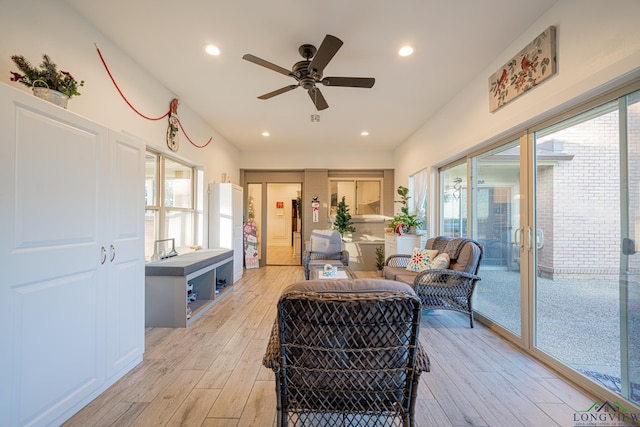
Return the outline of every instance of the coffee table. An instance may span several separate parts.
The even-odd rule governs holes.
[[[335,280],[356,279],[357,275],[347,266],[340,265],[336,265],[337,271],[334,275],[328,276],[324,276],[324,266],[314,266],[310,267],[310,279],[313,280],[317,279],[324,280]]]

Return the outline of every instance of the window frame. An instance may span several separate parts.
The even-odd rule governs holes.
[[[202,202],[198,196],[198,181],[204,181],[202,169],[185,161],[147,147],[146,151],[146,155],[150,155],[155,157],[155,187],[153,205],[147,205],[147,200],[145,196],[145,215],[150,212],[155,212],[155,221],[153,241],[154,251],[156,241],[174,237],[165,234],[167,214],[174,212],[190,214],[191,218],[190,230],[182,237],[184,241],[191,242],[191,245],[196,244],[201,244],[203,232],[202,228],[201,219],[204,215],[204,206],[199,206]],[[174,207],[165,205],[165,196],[166,164],[167,160],[175,163],[191,171],[191,183],[189,207]],[[150,260],[153,253],[148,253],[149,249],[148,247],[150,240],[145,236],[147,243],[145,253],[145,259]],[[145,189],[147,186],[146,181],[149,177],[145,173]],[[180,242],[176,242],[176,246],[180,246]]]
[[[348,203],[351,215],[355,218],[378,217],[382,216],[384,211],[384,177],[347,177],[331,176],[328,181],[328,193],[329,206],[327,210],[327,214],[330,219],[336,214],[331,212],[334,207],[332,204],[332,183],[353,183],[354,187],[354,201],[353,206]],[[373,214],[369,213],[363,214],[358,212],[358,183],[364,183],[367,182],[373,182],[378,183],[379,203],[378,213]],[[336,192],[336,203],[340,202],[342,195]]]

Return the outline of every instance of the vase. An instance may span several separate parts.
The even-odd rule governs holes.
[[[56,90],[51,89],[47,87],[37,87],[34,85],[32,89],[35,96],[50,102],[56,105],[66,109],[69,98],[70,97]],[[40,80],[36,82],[41,82]]]

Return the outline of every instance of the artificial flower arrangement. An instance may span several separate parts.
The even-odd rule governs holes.
[[[58,71],[56,64],[52,62],[48,55],[43,54],[43,59],[39,69],[35,67],[21,55],[12,55],[11,59],[22,73],[10,72],[12,74],[11,81],[19,82],[29,87],[37,87],[36,85],[58,91],[69,97],[81,95],[77,88],[84,86],[84,79],[79,82],[67,71]]]

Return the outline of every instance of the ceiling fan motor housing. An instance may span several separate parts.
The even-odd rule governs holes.
[[[307,60],[309,60],[315,55],[317,51],[316,47],[310,44],[304,44],[299,47],[299,52],[301,56]]]
[[[268,99],[292,90],[301,86],[307,91],[317,110],[328,109],[328,105],[316,83],[321,83],[326,86],[358,87],[363,88],[371,88],[375,82],[375,78],[345,77],[332,77],[322,78],[324,69],[343,44],[341,40],[334,36],[327,34],[318,50],[314,45],[308,44],[301,45],[298,50],[304,60],[295,63],[290,71],[282,67],[250,54],[244,54],[244,59],[287,76],[292,77],[296,80],[297,85],[289,85],[257,97],[261,99]]]

